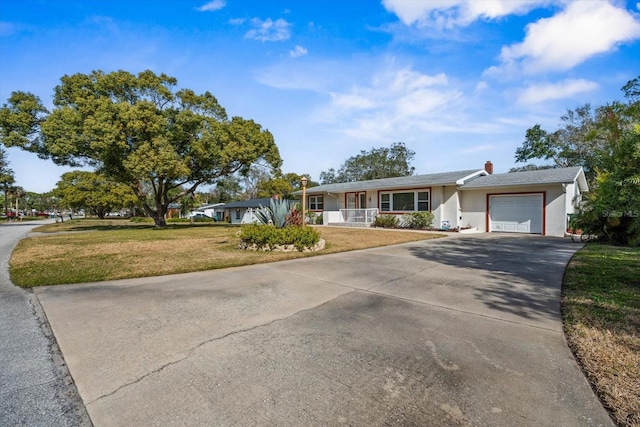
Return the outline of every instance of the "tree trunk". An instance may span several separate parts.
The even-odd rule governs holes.
[[[150,217],[154,220],[155,226],[161,228],[166,227],[166,221],[165,217],[166,207],[161,203],[157,204],[155,211],[149,207],[147,203],[144,203],[143,206],[144,209],[148,215]]]
[[[152,217],[154,220],[155,226],[159,228],[163,228],[167,226],[165,216],[164,218],[164,214],[161,214],[157,213],[156,215]]]

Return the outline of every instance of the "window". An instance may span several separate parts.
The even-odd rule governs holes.
[[[429,192],[419,192],[418,191],[417,196],[418,211],[428,211],[430,210],[429,203]]]
[[[241,218],[241,211],[240,209],[236,209],[236,213],[235,218],[238,220],[242,219]]]
[[[380,211],[385,212],[392,212],[430,211],[430,191],[413,191],[409,192],[405,191],[403,192],[392,192],[380,193]]]
[[[414,207],[415,195],[412,191],[411,193],[392,193],[393,207],[393,211],[414,211],[415,209]]]
[[[309,209],[312,210],[323,210],[323,196],[309,196]]]
[[[390,197],[390,193],[385,193],[381,194],[381,201],[380,210],[383,211],[391,211]]]

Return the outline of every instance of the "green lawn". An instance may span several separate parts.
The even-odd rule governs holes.
[[[574,256],[567,269],[563,285],[563,314],[565,330],[568,342],[594,389],[620,426],[640,426],[640,248],[623,248],[589,243]]]

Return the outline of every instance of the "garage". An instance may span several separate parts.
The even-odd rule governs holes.
[[[505,232],[522,233],[543,234],[543,221],[544,209],[543,194],[511,194],[507,195],[493,195],[489,196],[489,213],[490,231],[495,232]]]

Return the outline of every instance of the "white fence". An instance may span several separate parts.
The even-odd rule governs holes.
[[[378,208],[370,208],[368,209],[340,209],[341,219],[342,217],[342,222],[351,223],[357,223],[370,224],[374,222],[378,212]]]

